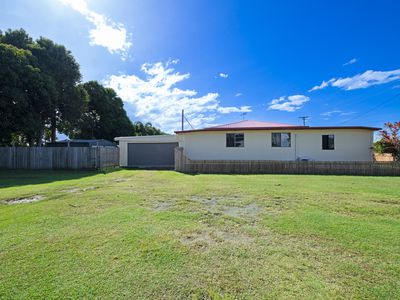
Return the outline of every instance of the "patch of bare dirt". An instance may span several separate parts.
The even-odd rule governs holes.
[[[261,209],[258,205],[254,204],[247,204],[249,205],[241,206],[225,206],[223,213],[229,216],[234,217],[239,217],[237,218],[244,217],[256,217],[257,215],[261,210]]]
[[[195,233],[186,235],[182,238],[181,239],[182,244],[188,246],[197,250],[205,250],[207,249],[214,244],[215,244],[215,240],[212,238],[208,232],[197,232]]]
[[[62,190],[62,192],[69,193],[77,193],[81,191],[81,189],[79,188],[72,188],[70,189]]]
[[[153,209],[156,211],[163,211],[167,210],[172,207],[172,204],[169,202],[160,202],[156,203],[153,207]]]
[[[40,201],[46,198],[42,195],[34,195],[34,196],[23,198],[16,198],[3,201],[4,204],[12,205],[17,204],[22,204],[36,202]]]
[[[115,179],[112,181],[119,183],[120,182],[124,182],[128,181],[128,179],[120,178],[119,179]]]
[[[252,242],[252,238],[244,233],[218,230],[214,230],[210,231],[204,230],[184,235],[181,239],[182,244],[196,250],[204,251],[217,244],[235,244],[237,245],[242,244],[247,244]]]
[[[67,193],[80,193],[96,189],[100,188],[96,186],[90,186],[92,187],[82,188],[74,188],[63,190],[62,191],[62,192]]]
[[[197,203],[203,204],[207,206],[214,206],[219,205],[217,204],[225,199],[224,197],[206,197],[192,196],[191,199],[191,201],[193,201]]]
[[[238,244],[246,244],[252,242],[252,238],[249,236],[245,234],[240,232],[220,231],[215,231],[213,235],[217,240],[224,242]]]
[[[377,200],[372,200],[372,202],[379,203],[379,204],[394,205],[400,205],[400,202],[397,200],[380,199],[379,199]]]
[[[241,198],[237,197],[206,197],[192,196],[191,201],[202,204],[205,206],[209,213],[212,213],[216,215],[222,215],[222,214],[233,217],[240,218],[252,218],[256,217],[261,210],[261,207],[256,204],[240,205],[228,205],[228,203],[236,203],[240,204]]]

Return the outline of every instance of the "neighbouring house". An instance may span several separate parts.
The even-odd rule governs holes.
[[[45,145],[48,147],[94,147],[98,146],[109,147],[115,147],[117,146],[114,142],[102,139],[65,139],[67,140],[63,140],[54,142],[50,142]]]
[[[120,152],[120,166],[137,167],[174,167],[174,148],[179,145],[187,159],[193,160],[236,160],[317,161],[373,161],[373,132],[381,128],[358,126],[301,126],[287,124],[244,120],[234,123],[195,130],[175,131],[176,135],[132,137],[118,137]]]

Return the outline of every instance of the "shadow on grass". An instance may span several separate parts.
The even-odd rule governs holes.
[[[92,176],[103,173],[105,172],[92,171],[70,170],[0,170],[0,188],[29,185],[49,183],[51,182],[77,179]],[[107,173],[115,171],[116,170],[107,170],[106,174]]]

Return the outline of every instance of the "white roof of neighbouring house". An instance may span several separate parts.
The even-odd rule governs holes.
[[[170,143],[177,142],[178,140],[176,135],[150,135],[148,136],[131,136],[117,137],[113,139],[116,141],[123,141],[131,143]]]

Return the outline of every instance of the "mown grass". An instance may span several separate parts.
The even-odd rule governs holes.
[[[165,299],[188,298],[194,299],[315,298],[345,298],[394,299],[400,297],[400,178],[378,177],[259,175],[188,175],[166,171],[146,171],[121,170],[105,174],[82,172],[0,172],[0,240],[0,299],[69,298],[94,298]],[[10,205],[7,200],[43,195],[45,199],[39,202]]]

